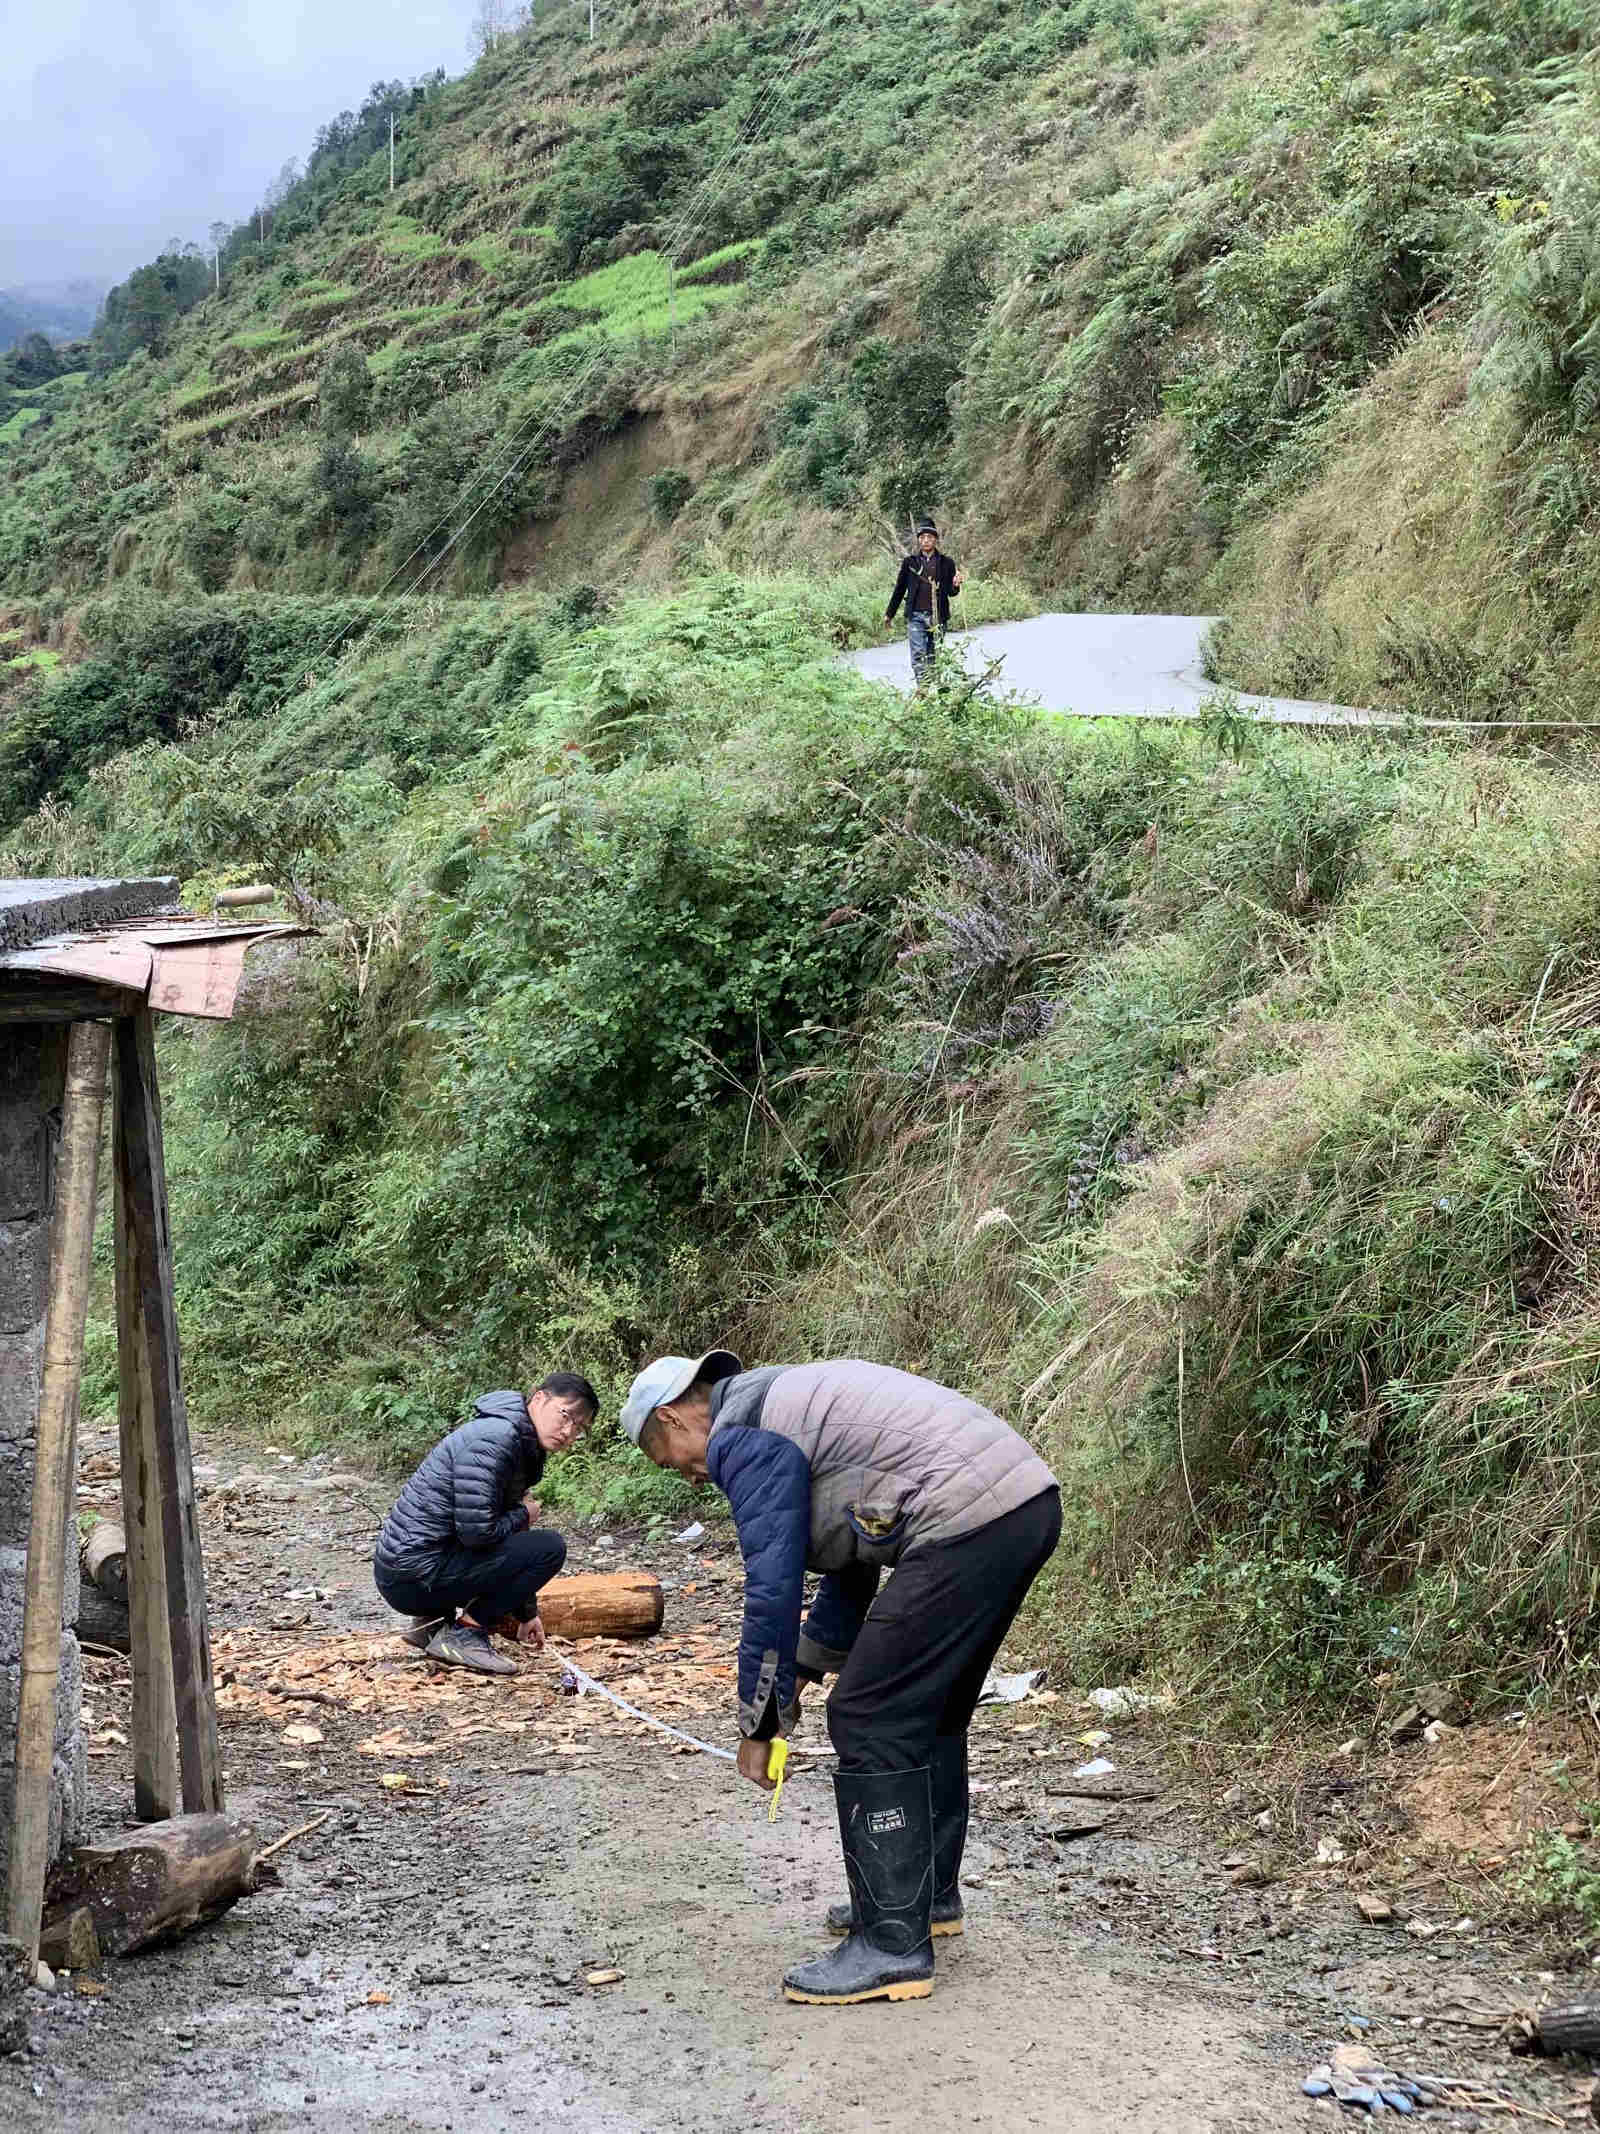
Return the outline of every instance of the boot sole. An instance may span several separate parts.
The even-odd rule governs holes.
[[[930,1927],[930,1937],[935,1938],[955,1936],[964,1934],[964,1920],[958,1920],[949,1922],[933,1922]],[[826,1930],[841,1939],[847,1937],[852,1930],[849,1926],[837,1926],[830,1923]]]
[[[787,2001],[808,2005],[854,2005],[878,1999],[897,2001],[928,1998],[934,1989],[931,1979],[899,1982],[855,1993],[834,1995],[808,1993],[785,1985],[783,1991]]]

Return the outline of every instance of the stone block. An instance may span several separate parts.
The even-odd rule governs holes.
[[[87,1759],[85,1743],[80,1737],[70,1748],[57,1751],[52,1763],[48,1839],[48,1857],[53,1860],[70,1847],[83,1842],[87,1829]],[[11,1825],[8,1818],[0,1818],[0,1886],[4,1883],[9,1871]],[[9,1796],[11,1776],[8,1768],[0,1774],[6,1792]]]
[[[25,1572],[25,1548],[17,1543],[0,1548],[0,1665],[20,1661]]]
[[[43,1319],[24,1330],[0,1334],[0,1455],[14,1442],[31,1438],[37,1415],[43,1348]]]
[[[82,1701],[82,1660],[76,1638],[70,1633],[62,1634],[56,1704],[55,1746],[58,1752],[73,1747],[81,1727]],[[13,1764],[21,1670],[19,1661],[0,1664],[0,1769],[8,1774]]]
[[[0,1936],[0,2055],[23,2051],[29,2043],[28,2014],[28,1995],[33,1979],[33,1965],[21,1943]]]
[[[25,1540],[0,1546],[0,1665],[20,1660],[26,1553]],[[75,1532],[71,1535],[63,1566],[62,1628],[68,1631],[77,1620],[81,1596],[81,1570]]]
[[[48,1178],[48,1161],[44,1106],[40,1103],[39,1064],[36,1056],[21,1063],[11,1062],[0,1076],[0,1217],[36,1216],[46,1208]],[[32,1087],[13,1098],[5,1086],[22,1064],[28,1068]]]
[[[81,1842],[87,1824],[87,1750],[81,1723],[82,1665],[76,1639],[67,1633],[62,1640],[56,1707],[55,1745],[52,1763],[49,1826],[49,1857],[54,1860],[65,1847]],[[12,1791],[20,1665],[14,1660],[0,1665],[0,1797],[9,1807]],[[0,1816],[0,1887],[4,1884],[9,1862],[10,1814]]]
[[[28,1534],[33,1478],[34,1440],[30,1437],[18,1443],[0,1441],[0,1548],[25,1547]]]
[[[48,1223],[41,1215],[12,1221],[0,1221],[0,1333],[13,1334],[32,1332],[43,1320],[47,1299],[49,1244]]]

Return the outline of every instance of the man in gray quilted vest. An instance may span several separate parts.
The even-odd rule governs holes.
[[[932,1936],[963,1931],[959,1873],[968,1817],[966,1734],[985,1677],[1028,1589],[1060,1538],[1060,1494],[1049,1468],[1017,1433],[981,1404],[931,1381],[862,1360],[840,1360],[747,1371],[729,1351],[658,1359],[637,1376],[620,1418],[625,1433],[657,1464],[717,1485],[729,1499],[745,1563],[746,1589],[739,1666],[740,1773],[765,1787],[771,1736],[791,1731],[804,1684],[837,1673],[826,1714],[839,1765],[834,1785],[851,1902],[830,1912],[828,1925],[845,1937],[839,1949],[785,1973],[788,1999],[823,2005],[926,1997],[933,1985]],[[823,1573],[809,1612],[803,1612],[806,1571]]]

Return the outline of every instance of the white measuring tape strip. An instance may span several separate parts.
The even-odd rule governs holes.
[[[589,1675],[571,1659],[563,1658],[562,1663],[567,1673],[574,1677],[581,1691],[595,1691],[631,1717],[652,1729],[712,1757],[729,1761],[738,1761],[735,1752],[709,1744],[644,1712]]]

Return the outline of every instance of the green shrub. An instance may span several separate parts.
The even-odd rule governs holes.
[[[646,486],[651,511],[658,524],[666,526],[675,520],[692,494],[694,486],[692,479],[681,469],[670,468],[661,470],[651,477]]]

